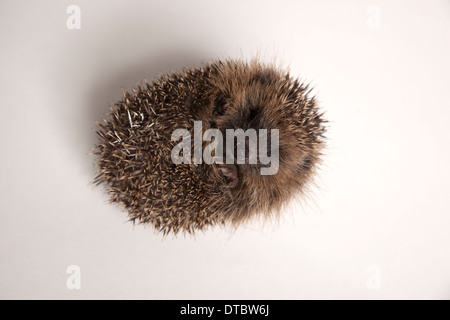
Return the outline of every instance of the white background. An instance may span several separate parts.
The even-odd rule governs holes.
[[[450,1],[126,1],[16,1],[9,0],[0,3],[0,173],[0,298],[101,299],[106,298],[171,299],[332,299],[375,299],[450,298],[450,203],[448,199],[450,183],[450,104]],[[107,204],[108,198],[104,190],[90,185],[95,172],[89,150],[95,143],[95,121],[101,120],[109,105],[121,98],[122,88],[130,88],[161,73],[225,57],[252,58],[257,52],[268,61],[275,59],[291,69],[291,73],[313,83],[320,103],[329,121],[329,144],[324,164],[310,198],[304,206],[292,205],[278,224],[267,223],[244,226],[237,231],[215,228],[196,237],[163,238],[151,229],[130,224],[119,207]],[[70,290],[66,287],[67,269],[71,264],[81,267],[81,290]],[[69,30],[66,25],[68,5],[77,4],[81,10],[81,30]],[[380,288],[373,290],[368,284],[374,275],[368,273],[370,265],[379,271]],[[379,29],[372,29],[374,16],[370,4],[381,10]]]

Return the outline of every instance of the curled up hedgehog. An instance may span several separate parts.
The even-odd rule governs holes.
[[[152,225],[155,229],[164,233],[194,233],[216,224],[236,226],[258,215],[277,217],[283,205],[297,195],[303,194],[319,163],[324,145],[325,121],[313,97],[309,97],[310,88],[276,67],[265,65],[255,60],[250,62],[227,60],[212,63],[196,69],[185,69],[180,72],[162,76],[151,84],[147,83],[124,94],[123,99],[115,104],[109,119],[100,124],[98,130],[99,142],[94,149],[98,174],[93,182],[105,184],[112,202],[120,203],[128,213],[131,221]]]

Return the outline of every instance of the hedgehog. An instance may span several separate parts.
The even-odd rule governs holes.
[[[321,160],[325,143],[325,121],[309,86],[290,76],[289,72],[273,65],[260,62],[256,59],[249,61],[227,59],[205,64],[198,68],[185,68],[180,71],[162,75],[151,83],[146,82],[133,89],[123,92],[123,99],[115,104],[106,120],[98,124],[97,132],[99,141],[95,148],[97,174],[93,183],[104,185],[110,197],[110,201],[121,205],[133,223],[145,224],[164,234],[194,234],[216,225],[236,227],[256,217],[270,218],[279,217],[284,205],[297,196],[303,197],[316,172]],[[228,130],[258,130],[266,133],[266,153],[277,154],[276,170],[269,174],[262,174],[263,168],[269,169],[268,163],[254,158],[250,162],[249,137],[235,144],[214,150],[211,154],[216,161],[191,161],[196,152],[179,152],[182,162],[174,161],[173,154],[181,140],[173,139],[174,131],[183,129],[186,136],[203,136],[209,130],[213,129],[227,137]],[[243,162],[237,163],[229,160],[236,160],[238,151],[236,147],[244,145]],[[202,140],[198,147],[205,151],[209,141]],[[201,123],[200,133],[196,131],[196,124]],[[192,141],[187,140],[186,147],[192,146]],[[256,149],[263,150],[260,143]]]

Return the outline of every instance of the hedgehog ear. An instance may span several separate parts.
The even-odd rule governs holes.
[[[239,183],[238,172],[237,166],[234,164],[217,164],[218,168],[220,169],[222,173],[225,177],[227,182],[227,186],[231,189],[235,188],[238,184]]]

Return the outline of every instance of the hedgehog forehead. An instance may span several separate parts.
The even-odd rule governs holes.
[[[275,85],[266,82],[256,81],[251,81],[240,88],[235,90],[235,94],[237,98],[240,98],[241,102],[243,102],[251,105],[266,104],[272,100],[276,100],[277,96],[277,90]]]

